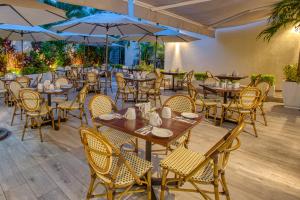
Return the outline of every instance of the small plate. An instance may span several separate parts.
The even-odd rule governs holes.
[[[152,132],[151,130],[152,135],[156,136],[157,137],[164,138],[168,138],[172,136],[173,134],[173,132],[171,130],[162,128],[153,127]]]
[[[182,116],[189,119],[194,119],[199,117],[199,115],[195,113],[184,112],[180,114],[182,115],[180,116]]]
[[[111,120],[115,118],[115,114],[103,114],[98,117],[102,120],[107,120],[105,121]]]

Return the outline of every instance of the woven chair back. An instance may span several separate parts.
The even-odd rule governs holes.
[[[88,108],[91,114],[92,119],[96,118],[97,117],[102,114],[108,114],[112,112],[114,108],[114,105],[110,97],[109,97],[105,95],[99,94],[97,95],[96,95],[91,99],[89,103]]]
[[[69,82],[67,78],[61,77],[62,78],[58,78],[55,82],[55,84],[63,85],[67,85]]]
[[[244,109],[250,109],[254,108],[257,104],[260,98],[260,90],[258,88],[252,87],[247,87],[241,91],[239,98],[239,103],[242,107]]]
[[[87,98],[88,90],[88,84],[85,84],[78,94],[78,95],[77,99],[79,104],[83,105],[85,102],[86,96]]]
[[[154,88],[156,91],[160,90],[161,85],[164,78],[164,77],[161,73],[161,76],[157,77],[154,83]]]
[[[36,112],[40,110],[42,99],[40,93],[36,91],[29,89],[24,89],[20,90],[20,97],[23,107],[26,111],[32,112]]]
[[[163,106],[170,107],[172,111],[179,112],[179,113],[186,112],[195,112],[196,108],[193,99],[188,96],[184,95],[175,95],[166,100]]]
[[[264,101],[265,101],[271,88],[271,84],[269,82],[263,81],[258,81],[255,86],[255,87],[259,89],[261,93],[261,99],[259,100]]]
[[[22,88],[22,86],[19,82],[13,81],[11,83],[10,81],[8,88],[9,86],[9,90],[12,95],[11,95],[13,98],[15,102],[18,98],[19,100],[19,93]]]
[[[93,83],[97,82],[97,74],[94,72],[87,72],[87,80],[89,83]]]
[[[124,75],[121,73],[116,73],[116,75],[115,75],[118,88],[121,89],[125,87],[126,83],[125,78],[124,80]]]
[[[245,125],[244,121],[242,120],[238,125],[231,130],[224,136],[212,147],[204,154],[204,160],[193,170],[191,172],[186,178],[187,179],[191,178],[195,174],[199,173],[199,170],[203,170],[204,165],[205,166],[212,167],[212,163],[214,163],[214,165],[213,166],[217,168],[216,172],[220,173],[218,172],[224,171],[228,163],[230,154],[232,151],[236,150],[240,147],[241,143],[240,144],[239,136],[243,130]]]
[[[0,90],[2,90],[6,89],[5,82],[1,80],[0,81]]]
[[[110,180],[109,176],[108,176],[112,166],[113,162],[113,150],[111,144],[103,137],[99,133],[92,129],[86,128],[80,128],[80,133],[85,152],[88,162],[90,166],[98,175],[102,175],[103,181],[107,182]]]
[[[22,77],[17,77],[16,80],[18,82],[22,85],[23,88],[25,88],[29,87],[30,83],[30,79],[29,78],[25,76],[20,76]]]

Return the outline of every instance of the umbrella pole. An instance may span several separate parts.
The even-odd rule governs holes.
[[[157,58],[157,45],[158,45],[157,41],[158,43],[157,39],[158,41],[158,36],[156,36],[155,46],[155,50],[154,61],[154,67],[157,68],[157,60],[156,62]]]
[[[104,93],[107,94],[107,73],[106,73],[108,70],[108,31],[109,29],[107,24],[106,29],[106,52],[105,57],[106,55],[105,60],[105,69],[106,67],[105,71],[106,69],[105,76],[106,74],[105,79],[105,88]]]

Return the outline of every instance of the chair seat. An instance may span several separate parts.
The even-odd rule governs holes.
[[[41,111],[39,112],[27,112],[26,111],[27,115],[34,117],[47,115],[49,112],[50,111],[52,110],[52,107],[48,107],[49,109],[48,111],[47,106],[48,105],[44,104],[41,106]]]
[[[8,91],[5,89],[0,89],[0,93],[6,93]]]
[[[125,133],[125,132],[118,131],[118,130],[106,127],[101,127],[100,130],[103,136],[107,137],[105,138],[107,139],[115,145],[119,147],[123,145],[124,144],[132,142],[136,139],[135,137]]]
[[[142,177],[153,167],[151,163],[151,162],[145,160],[136,156],[132,153],[128,153],[122,152],[122,153],[126,160],[133,169],[138,177]],[[118,171],[117,177],[114,183],[116,187],[121,186],[134,184],[135,180],[128,168],[123,164],[120,168],[119,173]],[[114,157],[112,162],[112,166],[109,172],[111,176],[113,175],[118,163],[118,158]],[[98,176],[103,178],[102,174],[97,174]],[[98,163],[101,164],[103,163]]]
[[[80,107],[79,103],[77,102],[72,103],[74,102],[72,101],[66,101],[58,104],[58,108],[63,109],[67,109],[72,110],[79,109]]]
[[[204,104],[207,106],[217,106],[218,103],[214,101],[204,100]],[[198,100],[195,101],[195,104],[198,105],[202,106],[203,104],[203,102],[202,101],[198,99]]]
[[[126,87],[122,89],[119,91],[122,93],[130,94],[128,93],[135,93],[136,91],[136,89],[132,87]]]
[[[195,152],[192,151],[183,147],[180,147],[172,152],[172,153],[163,160],[160,162],[160,166],[169,170],[181,176],[185,177],[191,173],[205,158],[202,154]],[[210,162],[205,166],[204,165],[203,169],[198,171],[192,178],[194,181],[203,182],[209,182],[213,181],[213,169],[212,162]]]
[[[248,114],[250,113],[250,110],[248,109],[243,109],[243,106],[239,104],[231,104],[229,107],[229,103],[227,104],[223,104],[221,105],[229,111],[232,111],[241,113]]]
[[[58,104],[66,101],[67,99],[67,97],[65,96],[61,96],[57,97],[54,97],[50,100],[54,103],[57,103]]]

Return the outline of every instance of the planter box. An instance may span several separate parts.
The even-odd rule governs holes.
[[[284,106],[288,108],[292,108],[299,109],[300,107],[300,84],[298,84],[295,82],[289,82],[285,81],[284,83],[283,81],[283,96]]]

